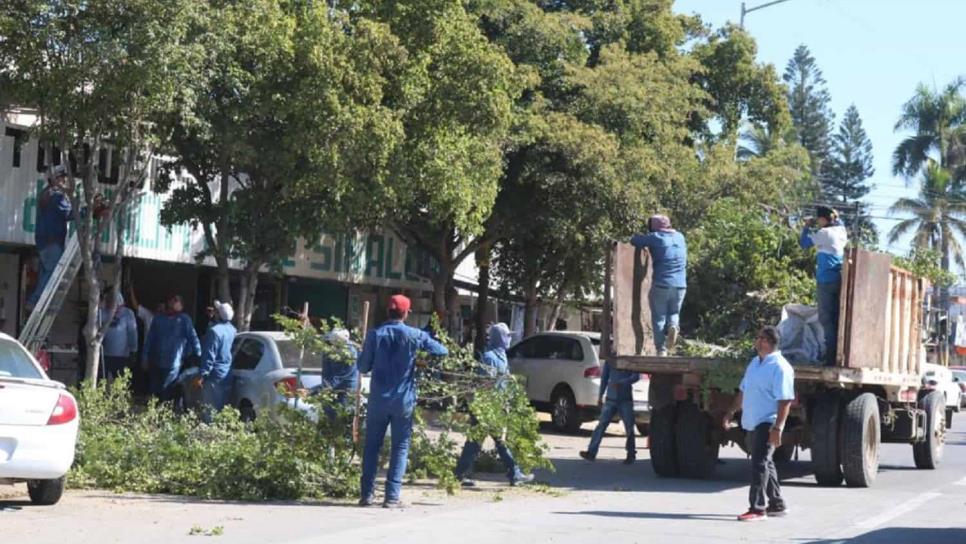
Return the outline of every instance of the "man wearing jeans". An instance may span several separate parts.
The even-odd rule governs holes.
[[[653,277],[649,296],[655,345],[659,356],[666,356],[669,350],[673,350],[679,333],[680,313],[686,291],[687,245],[684,236],[672,228],[669,218],[663,215],[653,215],[648,222],[649,233],[645,235],[638,234],[631,237],[631,244],[640,249],[648,249],[653,265]]]
[[[367,334],[358,363],[359,373],[371,372],[370,389],[366,420],[366,433],[362,467],[360,507],[372,506],[374,499],[374,487],[379,457],[387,428],[391,426],[391,448],[389,469],[386,478],[384,508],[401,508],[400,498],[402,481],[406,470],[416,399],[415,366],[417,352],[425,352],[434,356],[448,356],[448,350],[424,331],[408,326],[404,323],[411,309],[411,300],[403,295],[393,295],[389,300],[387,313],[389,320]]]
[[[824,350],[824,362],[826,366],[834,366],[836,362],[837,338],[840,306],[841,272],[845,247],[848,242],[847,230],[833,209],[819,205],[816,209],[816,218],[809,220],[801,233],[800,244],[803,249],[815,247],[817,252],[817,261],[816,274],[819,321],[822,327],[825,341]]]
[[[738,521],[756,521],[765,519],[769,516],[778,517],[786,515],[788,510],[782,497],[777,472],[773,458],[774,450],[781,445],[782,434],[794,396],[794,372],[791,366],[776,349],[781,340],[776,327],[764,327],[755,340],[755,347],[758,354],[747,367],[736,398],[724,421],[726,427],[740,406],[742,428],[751,434],[751,455],[752,481],[749,496],[749,510],[738,517]]]
[[[35,242],[38,250],[40,263],[40,273],[36,287],[25,303],[30,310],[36,305],[64,251],[67,228],[72,209],[70,200],[65,191],[64,184],[68,178],[65,166],[56,166],[52,173],[45,188],[37,199]]]
[[[635,419],[632,386],[641,378],[638,373],[613,368],[611,362],[606,362],[601,375],[600,391],[599,396],[601,400],[605,398],[598,423],[593,433],[588,449],[579,453],[581,457],[589,461],[595,461],[605,430],[610,424],[615,414],[619,414],[625,428],[626,440],[626,456],[624,464],[633,464],[636,458],[635,425]]]

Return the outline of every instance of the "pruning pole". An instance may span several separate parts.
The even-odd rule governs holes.
[[[300,351],[297,369],[295,390],[293,392],[295,399],[294,404],[297,408],[300,398],[299,389],[302,387],[302,377],[305,348],[304,349],[304,342],[300,347]],[[302,328],[304,329],[308,327],[309,323],[308,317],[309,313],[309,305],[307,301],[303,305],[302,313],[300,315]]]
[[[355,409],[353,414],[352,429],[352,439],[354,444],[358,446],[359,440],[360,413],[361,411],[361,387],[362,377],[360,375],[356,385],[355,398]],[[363,301],[362,306],[361,326],[360,327],[363,344],[367,333],[369,309],[370,305],[369,301]]]

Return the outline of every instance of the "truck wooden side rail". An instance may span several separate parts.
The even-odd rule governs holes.
[[[921,366],[925,359],[921,325],[928,282],[892,265],[890,255],[850,249],[843,270],[839,340],[835,367],[816,364],[794,364],[796,397],[775,460],[781,462],[790,459],[795,448],[810,449],[813,471],[819,485],[871,486],[877,475],[880,443],[911,443],[916,468],[934,469],[941,460],[945,435],[945,409],[941,395],[921,388]],[[605,332],[602,353],[619,368],[650,374],[650,437],[652,466],[657,474],[668,477],[709,478],[717,462],[719,447],[734,442],[746,450],[746,432],[734,422],[722,422],[737,392],[714,385],[710,377],[737,363],[709,358],[656,357],[647,296],[650,286],[651,270],[648,253],[625,244],[616,244],[606,261],[605,288]],[[742,361],[739,368],[731,368],[732,375],[739,373],[749,361]]]

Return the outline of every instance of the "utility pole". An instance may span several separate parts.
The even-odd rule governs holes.
[[[773,0],[773,1],[758,5],[750,8],[746,8],[745,2],[741,2],[741,7],[740,28],[744,29],[745,16],[749,13],[766,8],[771,6],[789,1],[790,0]]]

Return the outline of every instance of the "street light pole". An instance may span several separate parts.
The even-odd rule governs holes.
[[[773,0],[773,1],[758,5],[751,8],[746,8],[745,2],[741,2],[741,7],[740,28],[744,29],[745,16],[749,13],[775,5],[789,1],[790,0]]]

